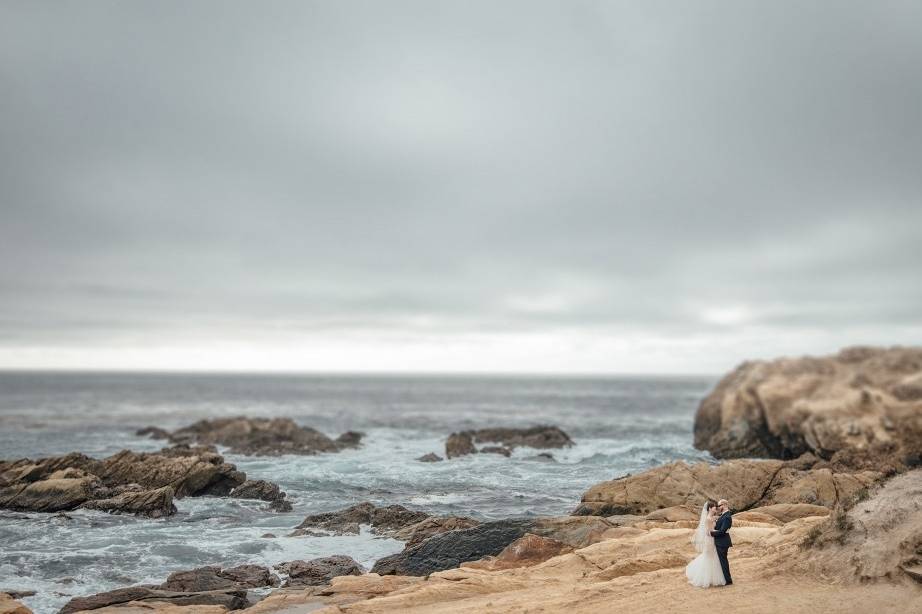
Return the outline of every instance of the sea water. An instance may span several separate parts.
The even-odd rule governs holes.
[[[356,536],[286,537],[306,515],[370,501],[378,505],[397,504],[434,514],[471,516],[480,520],[567,514],[577,506],[581,493],[595,483],[675,460],[713,460],[691,446],[694,409],[716,380],[709,377],[554,377],[239,375],[0,373],[0,459],[35,458],[77,451],[101,458],[125,448],[151,452],[167,444],[134,435],[135,430],[148,424],[173,429],[203,418],[226,416],[287,417],[333,436],[350,429],[366,433],[359,449],[313,456],[249,457],[221,452],[250,478],[278,482],[295,508],[287,514],[268,511],[264,502],[203,496],[176,500],[178,513],[170,518],[152,519],[77,510],[65,515],[0,511],[0,589],[36,590],[37,595],[22,600],[39,614],[54,612],[71,598],[139,583],[161,583],[170,572],[204,565],[275,564],[285,561],[344,553],[369,568],[377,559],[403,549],[402,542],[372,534],[365,528]],[[429,451],[444,456],[444,439],[455,430],[496,426],[528,426],[553,423],[568,432],[577,445],[552,451],[553,461],[537,457],[538,450],[516,448],[510,458],[486,453],[436,463],[422,463],[415,459]]]

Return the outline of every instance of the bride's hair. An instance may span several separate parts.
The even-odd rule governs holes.
[[[716,507],[717,503],[716,502],[712,500],[708,500],[705,505],[705,509],[709,510],[715,507]]]

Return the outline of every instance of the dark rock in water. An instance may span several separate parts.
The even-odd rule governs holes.
[[[135,432],[135,436],[147,436],[153,439],[169,439],[170,435],[169,431],[155,426],[150,426],[140,429]]]
[[[446,455],[449,459],[479,452],[475,443],[497,443],[503,446],[488,446],[479,450],[481,452],[496,452],[509,456],[501,450],[508,451],[516,447],[551,448],[560,448],[572,446],[573,442],[565,432],[554,426],[537,426],[528,428],[492,428],[464,431],[452,433],[446,441]]]
[[[345,433],[335,440],[312,428],[300,426],[288,418],[257,418],[235,417],[200,421],[170,433],[170,440],[175,443],[217,444],[229,447],[232,453],[251,455],[265,455],[274,456],[288,454],[311,455],[324,452],[335,452],[358,445],[363,435],[352,431]]]
[[[130,513],[155,518],[170,516],[176,512],[176,508],[173,502],[174,491],[169,485],[162,488],[135,492],[130,491],[110,498],[92,500],[81,504],[81,508],[98,510],[113,513]]]
[[[312,515],[307,517],[295,529],[291,536],[308,535],[316,535],[310,529],[319,529],[336,534],[358,534],[360,525],[365,524],[371,525],[375,533],[386,534],[397,531],[402,528],[428,518],[428,513],[413,511],[399,505],[392,505],[379,508],[368,502],[364,502],[342,510]]]
[[[248,480],[230,492],[230,496],[235,498],[256,499],[270,502],[269,508],[275,511],[284,512],[293,510],[291,503],[285,499],[286,493],[281,491],[278,485],[264,480]]]
[[[30,590],[1,589],[0,588],[0,593],[4,593],[8,595],[13,599],[19,600],[20,599],[36,595],[36,591]]]
[[[377,560],[371,572],[383,575],[403,575],[424,576],[434,572],[458,567],[462,562],[477,560],[490,555],[494,556],[500,553],[507,545],[526,534],[534,523],[531,519],[491,521],[471,528],[451,531],[435,535],[419,544],[396,554]]]
[[[215,566],[209,566],[172,573],[165,582],[158,587],[160,589],[187,593],[231,589],[243,589],[280,586],[280,579],[267,568],[255,565],[241,565],[236,567],[225,569]]]
[[[277,536],[275,534],[271,533],[266,533],[260,536],[263,538],[276,538]]]
[[[287,588],[296,587],[318,586],[329,583],[332,578],[345,575],[361,575],[365,572],[364,568],[351,557],[340,555],[316,558],[309,561],[297,560],[278,565],[274,568],[289,576],[283,586]]]
[[[552,454],[544,452],[545,453],[540,453],[530,457],[527,457],[526,460],[532,460],[544,462],[556,462],[556,460]]]
[[[502,446],[484,446],[478,451],[481,453],[489,453],[498,454],[507,457],[511,456],[511,451],[509,448]]]
[[[199,495],[225,495],[245,480],[245,475],[212,449],[199,447],[175,446],[156,453],[140,453],[124,450],[100,461],[78,453],[35,460],[0,461],[0,507],[15,510],[50,512],[71,510],[81,506],[105,511],[133,513],[157,517],[173,513],[172,498]]]
[[[431,452],[417,458],[416,460],[422,462],[439,462],[445,460],[437,454]]]
[[[251,605],[246,596],[246,590],[222,590],[199,592],[181,592],[158,589],[154,587],[138,586],[118,589],[85,597],[78,597],[71,599],[57,614],[70,614],[78,611],[99,609],[104,607],[126,603],[132,601],[148,601],[165,602],[169,604],[178,606],[199,605],[220,605],[230,610],[245,609]]]

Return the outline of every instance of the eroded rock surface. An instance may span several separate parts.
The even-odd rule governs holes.
[[[922,348],[895,347],[891,348],[852,347],[828,357],[781,358],[775,361],[747,361],[723,378],[712,392],[701,402],[695,418],[694,445],[720,458],[758,457],[788,459],[810,452],[821,458],[840,461],[855,468],[875,468],[886,473],[922,462]]]
[[[312,559],[307,561],[301,560],[292,561],[278,565],[275,568],[288,576],[283,587],[295,587],[318,586],[327,584],[335,577],[347,575],[361,575],[365,570],[360,564],[350,557],[341,555],[336,555]]]
[[[340,535],[347,534],[358,534],[361,524],[371,525],[373,532],[380,534],[390,534],[426,519],[430,516],[423,512],[410,510],[400,505],[393,505],[382,507],[378,507],[368,502],[363,502],[342,510],[311,515],[305,518],[295,529],[291,536],[306,535],[314,535],[318,531]]]

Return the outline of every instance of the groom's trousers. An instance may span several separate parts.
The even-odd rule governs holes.
[[[717,554],[723,574],[725,580],[727,584],[732,584],[732,578],[730,572],[729,564],[727,556],[728,554],[728,548],[716,547]]]

